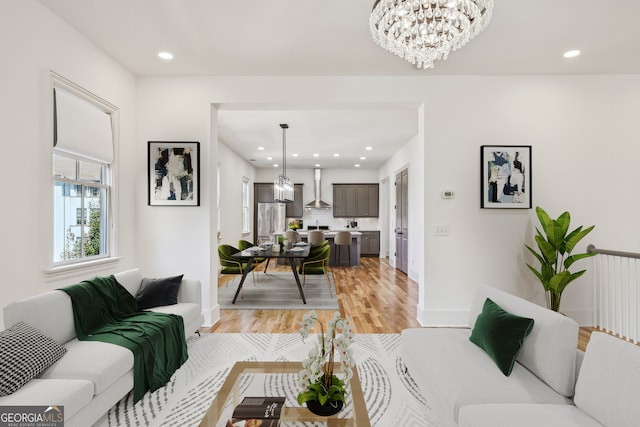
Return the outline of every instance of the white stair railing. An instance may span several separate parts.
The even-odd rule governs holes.
[[[637,344],[640,338],[640,254],[613,250],[599,249],[590,244],[586,251],[599,254],[593,258],[595,267],[594,284],[594,326]]]

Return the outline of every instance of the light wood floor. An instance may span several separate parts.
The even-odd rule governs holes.
[[[361,258],[361,267],[331,267],[337,289],[339,311],[342,316],[352,319],[354,333],[399,333],[405,328],[421,326],[416,319],[416,309],[418,301],[418,284],[388,264],[387,260],[376,258]],[[297,333],[302,316],[309,310],[221,310],[221,321],[209,329],[203,329],[204,332],[221,333],[243,332],[262,333]],[[591,334],[593,328],[581,328],[578,347],[584,350]],[[335,310],[322,311],[316,310],[320,320],[327,322],[333,315]],[[291,271],[289,266],[274,266],[270,264],[269,271]],[[223,286],[229,280],[233,280],[234,276],[221,277],[219,286]]]

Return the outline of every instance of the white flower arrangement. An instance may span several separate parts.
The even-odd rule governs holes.
[[[298,396],[299,404],[313,400],[317,401],[322,405],[329,404],[335,407],[338,401],[344,402],[344,395],[346,394],[345,383],[352,378],[355,362],[352,351],[349,347],[354,340],[351,324],[348,319],[342,319],[337,311],[328,324],[327,330],[325,334],[323,325],[320,321],[321,332],[318,337],[318,345],[313,347],[308,354],[308,358],[302,361],[302,369],[299,374],[299,384],[303,390]],[[317,325],[318,319],[315,310],[304,315],[300,324],[301,328],[299,332],[303,340],[309,336],[309,332]],[[344,374],[344,380],[340,380],[334,373],[334,355],[337,351],[343,366]]]

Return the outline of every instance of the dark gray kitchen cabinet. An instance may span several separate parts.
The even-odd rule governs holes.
[[[379,184],[333,184],[334,197],[333,206],[333,217],[340,217],[357,218],[368,217],[379,217]]]
[[[303,184],[294,184],[294,201],[286,204],[286,218],[302,218],[304,213],[303,192]]]
[[[255,183],[254,185],[255,193],[255,197],[256,203],[270,203],[274,202],[274,192],[272,183]]]
[[[380,231],[361,231],[362,235],[361,240],[361,256],[379,256],[380,250]]]
[[[345,186],[341,185],[333,185],[333,217],[347,217],[346,188]]]

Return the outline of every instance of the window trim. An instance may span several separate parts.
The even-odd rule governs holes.
[[[242,216],[242,234],[246,235],[251,233],[251,228],[250,199],[250,182],[249,178],[243,176],[242,181],[242,199],[241,204]],[[246,215],[246,221],[244,220]]]
[[[46,105],[48,105],[47,121],[49,125],[48,138],[43,139],[46,156],[43,178],[43,188],[49,189],[45,193],[43,214],[45,241],[43,248],[44,266],[43,273],[47,277],[95,268],[104,264],[115,263],[123,258],[119,256],[118,227],[118,187],[120,109],[116,106],[54,72],[49,70],[48,81],[48,93]],[[110,189],[107,193],[107,213],[108,217],[107,232],[107,255],[99,256],[81,259],[77,261],[67,260],[63,262],[54,262],[54,204],[53,186],[55,180],[53,176],[53,156],[56,150],[53,146],[54,134],[54,89],[61,89],[102,109],[111,116],[113,139],[114,162],[105,168],[106,180],[109,184]],[[96,161],[91,159],[85,160]]]

